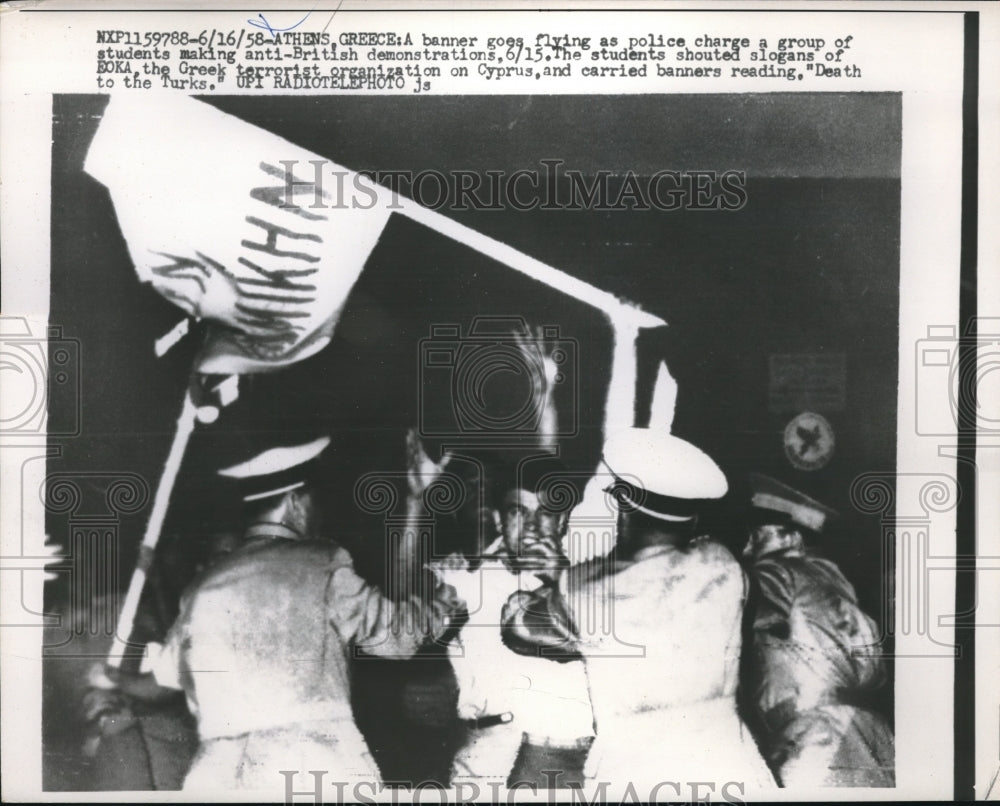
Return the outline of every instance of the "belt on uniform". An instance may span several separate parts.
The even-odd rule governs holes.
[[[513,712],[503,712],[496,714],[483,716],[476,718],[462,720],[470,729],[484,729],[500,725],[509,723],[513,721]]]

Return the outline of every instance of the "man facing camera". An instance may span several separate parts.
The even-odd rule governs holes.
[[[561,547],[573,496],[567,491],[565,467],[554,457],[530,459],[508,473],[495,512],[500,537],[483,552],[481,565],[473,572],[457,571],[448,576],[469,603],[469,619],[449,649],[459,687],[458,712],[465,725],[465,740],[453,763],[453,779],[498,778],[511,786],[563,787],[582,780],[583,764],[593,736],[593,722],[585,670],[580,657],[562,663],[513,653],[503,645],[500,629],[501,612],[509,597],[519,591],[556,590],[568,564]]]

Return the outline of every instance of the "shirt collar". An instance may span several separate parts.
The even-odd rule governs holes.
[[[293,529],[283,524],[275,523],[257,523],[249,526],[246,530],[244,537],[246,541],[268,538],[277,539],[302,540],[303,536]]]

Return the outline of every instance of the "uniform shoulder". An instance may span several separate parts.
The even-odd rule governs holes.
[[[742,602],[747,596],[747,578],[742,566],[726,545],[711,536],[704,536],[695,539],[690,545],[688,554],[694,558],[686,564],[692,579],[703,579],[704,586],[698,597],[699,602],[708,596],[720,596],[726,599],[736,594]]]
[[[851,600],[856,598],[853,588],[841,571],[837,564],[825,558],[811,554],[776,554],[763,557],[753,564],[752,570],[754,577],[779,577],[798,587],[807,588],[821,588],[826,591],[834,591]]]
[[[204,570],[191,585],[199,590],[233,584],[262,575],[272,578],[278,568],[314,568],[319,572],[325,572],[331,567],[350,566],[352,562],[349,554],[336,543],[318,540],[302,541],[275,540],[271,542],[244,546],[221,558]]]
[[[846,579],[838,564],[833,561],[821,556],[810,554],[796,559],[801,563],[803,567],[807,566],[811,569],[819,571],[833,577],[838,577]]]
[[[622,564],[617,562],[612,555],[591,558],[569,567],[566,572],[566,579],[565,584],[568,590],[576,590],[590,582],[596,581],[618,570]]]
[[[715,538],[709,535],[701,535],[692,540],[689,547],[689,552],[706,562],[726,566],[740,567],[738,561],[729,548]]]
[[[759,579],[769,579],[776,578],[785,580],[787,584],[791,584],[798,578],[802,576],[808,572],[807,564],[799,557],[792,557],[771,555],[757,559],[750,564],[750,573],[752,577]]]
[[[805,565],[799,562],[800,558],[792,557],[765,557],[757,560],[750,567],[750,576],[760,595],[761,600],[785,613],[800,596],[803,589],[808,590],[808,575],[805,571]]]

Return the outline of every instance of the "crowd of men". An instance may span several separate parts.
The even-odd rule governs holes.
[[[429,644],[446,646],[458,687],[457,718],[465,727],[445,785],[490,780],[542,789],[597,781],[628,782],[649,799],[678,797],[662,785],[666,780],[740,781],[746,795],[772,787],[893,786],[893,733],[873,703],[885,679],[874,621],[859,608],[854,589],[837,567],[808,548],[835,512],[772,478],[755,476],[743,566],[725,546],[699,528],[699,513],[729,490],[719,465],[697,447],[663,430],[634,428],[609,436],[600,462],[617,515],[615,546],[609,554],[571,565],[565,546],[573,502],[553,493],[566,470],[555,456],[528,464],[486,501],[497,539],[473,552],[420,566],[416,528],[405,528],[392,592],[364,580],[324,520],[313,477],[328,438],[268,450],[220,472],[241,484],[245,523],[242,542],[219,555],[185,590],[178,616],[161,645],[152,644],[141,671],[131,674],[95,666],[85,704],[96,732],[89,749],[110,763],[127,758],[119,742],[141,713],[181,692],[197,727],[197,750],[174,742],[173,785],[198,794],[241,789],[285,791],[285,771],[326,770],[332,780],[380,782],[380,772],[353,712],[351,692],[361,657],[408,659]],[[408,434],[408,512],[415,520],[426,514],[424,494],[447,466],[449,456],[433,461],[414,432]]]
[[[613,542],[585,556],[570,549],[577,474],[561,463],[551,382],[543,355],[533,391],[541,415],[540,441],[504,460],[484,462],[478,477],[464,479],[465,498],[475,503],[476,538],[443,558],[422,543],[434,518],[434,488],[450,472],[451,452],[432,458],[415,429],[407,432],[405,522],[387,556],[391,571],[379,585],[361,573],[325,511],[321,478],[327,435],[258,450],[217,472],[237,485],[242,501],[241,538],[224,543],[183,592],[176,617],[161,640],[151,641],[139,668],[92,667],[83,706],[92,729],[84,748],[115,788],[143,788],[139,777],[115,775],[143,755],[151,788],[181,788],[197,795],[247,790],[287,795],[295,776],[322,770],[332,781],[383,783],[383,774],[356,711],[355,689],[375,658],[403,662],[434,646],[448,659],[457,692],[452,721],[459,727],[444,771],[433,763],[429,746],[407,748],[421,783],[455,786],[494,782],[535,791],[604,782],[629,786],[647,800],[678,798],[670,781],[735,781],[746,798],[778,785],[807,793],[826,786],[893,786],[893,734],[876,703],[885,679],[876,624],[860,609],[855,591],[836,565],[812,552],[835,511],[771,477],[751,476],[743,562],[702,526],[702,513],[729,493],[727,476],[706,452],[662,428],[630,428],[608,436],[592,479],[614,514]]]

